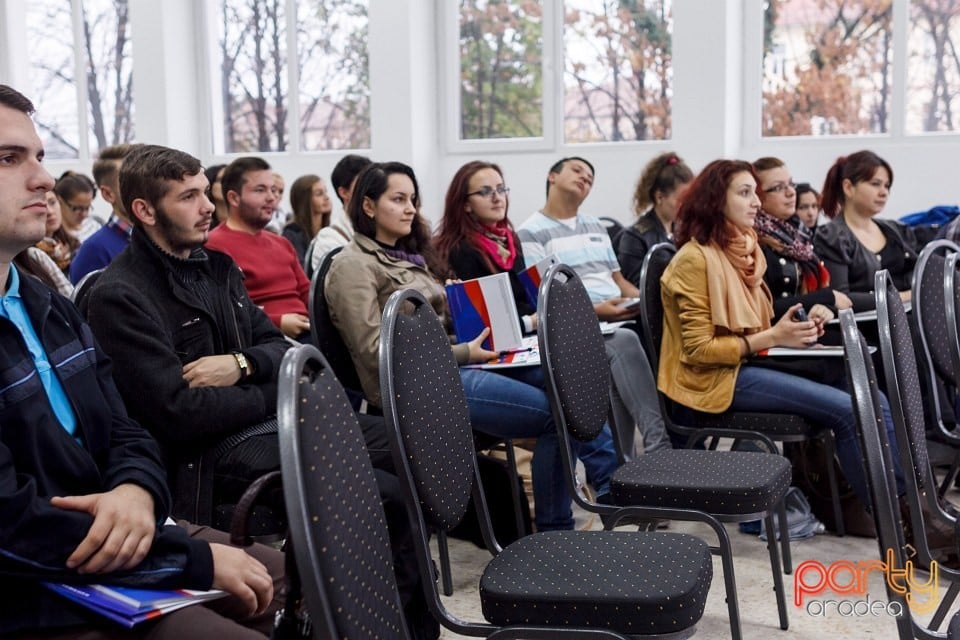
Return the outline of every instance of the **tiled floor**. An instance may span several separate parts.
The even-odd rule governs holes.
[[[784,632],[779,627],[768,554],[764,543],[756,537],[740,533],[734,524],[728,527],[734,550],[734,560],[744,639],[785,640],[836,638],[897,638],[894,620],[884,612],[874,615],[842,615],[833,607],[820,617],[793,605],[794,575],[783,576],[787,594],[790,629]],[[468,542],[451,539],[450,544],[454,575],[454,595],[445,599],[446,606],[460,618],[481,621],[477,585],[482,569],[490,555]],[[842,538],[826,534],[791,544],[795,567],[805,560],[817,560],[825,565],[838,560],[859,561],[879,558],[876,540],[849,536]],[[730,633],[720,559],[714,558],[714,576],[704,616],[698,626],[696,638],[730,638]],[[874,572],[868,582],[869,601],[887,601],[881,575]],[[672,523],[670,530],[701,535],[709,544],[711,531],[705,526],[689,523]],[[865,596],[825,594],[820,599],[863,601]],[[599,522],[582,516],[577,521],[583,526],[594,529],[600,528]],[[463,637],[444,630],[443,638],[450,639]]]

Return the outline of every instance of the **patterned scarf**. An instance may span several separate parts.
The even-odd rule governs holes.
[[[511,271],[516,257],[516,251],[514,235],[506,225],[497,225],[493,226],[483,225],[480,232],[476,232],[474,237],[478,244],[491,259],[493,263],[505,271]]]
[[[829,274],[816,255],[809,235],[787,221],[780,220],[760,210],[756,218],[755,227],[760,242],[769,247],[777,254],[791,259],[798,263],[801,271],[801,292],[808,293],[829,286]]]
[[[756,233],[750,228],[743,232],[727,222],[730,240],[723,249],[712,243],[701,247],[706,260],[708,290],[713,324],[737,334],[758,332],[769,327],[773,312],[769,290],[762,279],[766,269],[766,261],[758,245]]]

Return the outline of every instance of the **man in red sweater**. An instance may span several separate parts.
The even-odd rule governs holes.
[[[254,303],[261,307],[286,336],[296,339],[308,338],[310,329],[308,311],[310,282],[299,263],[295,250],[287,239],[265,230],[272,217],[276,204],[273,173],[269,164],[259,157],[240,157],[227,166],[221,179],[222,188],[228,207],[227,222],[218,226],[211,232],[206,246],[230,255],[243,272],[246,289]]]

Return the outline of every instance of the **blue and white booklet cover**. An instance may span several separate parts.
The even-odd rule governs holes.
[[[226,596],[226,592],[219,590],[202,591],[182,589],[168,590],[154,590],[102,585],[98,584],[74,585],[59,583],[43,583],[46,587],[72,601],[80,604],[128,628],[146,620],[152,619],[182,608]]]

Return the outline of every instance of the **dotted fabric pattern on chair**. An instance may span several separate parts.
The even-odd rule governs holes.
[[[893,364],[897,373],[896,377],[900,395],[907,434],[910,440],[910,450],[912,454],[918,486],[923,489],[925,485],[925,472],[929,465],[922,394],[917,365],[915,347],[904,307],[900,300],[898,291],[889,282],[885,292],[887,299],[887,319],[889,323],[889,337],[883,330],[883,323],[879,324],[881,340],[890,340],[894,355]]]
[[[457,366],[450,347],[450,341],[433,309],[427,304],[422,304],[410,315],[400,314],[395,325],[393,351],[389,356],[392,361],[394,396],[383,401],[392,403],[403,437],[403,443],[426,521],[440,529],[448,530],[460,522],[466,512],[475,475],[474,445],[468,410]]]
[[[749,430],[757,431],[774,437],[779,436],[805,436],[812,437],[820,430],[802,417],[795,414],[779,413],[739,412],[728,412],[720,414],[709,414],[701,412],[692,412],[695,418],[694,422],[696,427],[703,428],[710,427]]]
[[[676,632],[691,627],[701,618],[712,578],[712,559],[707,545],[701,539],[685,534],[628,532],[546,532],[525,537],[512,544],[490,562],[480,580],[480,594],[484,618],[497,625],[526,624],[597,627],[607,627],[628,635]],[[625,561],[634,569],[625,570]]]
[[[540,339],[547,343],[541,346],[541,354],[549,353],[550,369],[544,372],[547,379],[552,375],[567,430],[578,441],[591,441],[598,436],[607,420],[609,399],[610,371],[603,340],[594,308],[580,279],[575,276],[563,281],[564,275],[554,272],[554,276],[547,284],[549,290],[546,304],[541,304],[538,310],[543,325]],[[543,307],[549,307],[544,314]]]
[[[405,624],[393,571],[393,563],[386,524],[372,468],[359,425],[342,389],[330,370],[324,370],[312,378],[305,375],[300,377],[296,418],[298,426],[304,494],[300,499],[306,508],[310,539],[320,565],[318,574],[341,638],[405,638]],[[300,575],[302,580],[315,579],[311,576]]]
[[[773,508],[788,489],[791,479],[791,463],[781,456],[755,452],[719,452],[686,449],[682,450],[666,450],[640,456],[617,469],[611,479],[610,488],[614,504],[696,509],[715,514],[737,514],[760,513]]]
[[[958,381],[950,353],[949,336],[945,314],[944,275],[945,260],[942,255],[932,254],[928,258],[920,277],[920,292],[919,299],[922,322],[921,328],[929,350],[931,360],[938,375],[950,381]]]
[[[672,245],[654,247],[646,259],[646,270],[641,274],[640,293],[644,302],[641,324],[644,331],[647,344],[652,346],[647,354],[651,367],[654,372],[658,371],[659,351],[663,335],[663,306],[661,296],[661,278],[669,263],[677,251]]]

